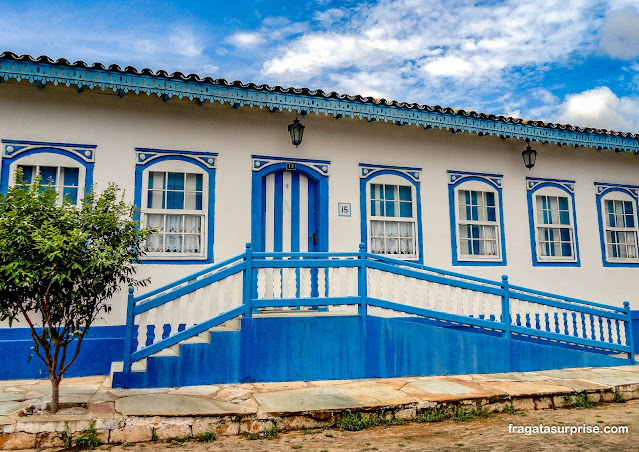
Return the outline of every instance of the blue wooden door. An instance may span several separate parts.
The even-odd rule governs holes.
[[[261,243],[255,244],[258,251],[275,252],[309,252],[318,251],[320,240],[318,228],[319,205],[318,200],[318,183],[300,172],[295,171],[277,170],[262,177],[261,215],[262,223]]]

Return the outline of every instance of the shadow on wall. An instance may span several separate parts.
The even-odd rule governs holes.
[[[89,333],[84,338],[79,356],[66,372],[64,377],[73,377],[95,375],[109,375],[112,361],[121,361],[123,353],[125,326],[96,326],[90,328]],[[28,328],[1,328],[0,333],[0,350],[2,350],[2,363],[0,367],[0,380],[19,379],[48,378],[48,372],[44,364],[39,357],[32,352],[33,341]],[[68,349],[75,351],[75,345],[71,344]],[[29,361],[29,354],[33,355]]]

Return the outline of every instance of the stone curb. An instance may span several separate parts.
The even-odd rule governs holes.
[[[0,450],[15,450],[64,446],[64,436],[67,428],[75,435],[93,424],[104,444],[132,443],[175,438],[195,438],[199,435],[213,431],[222,436],[262,432],[276,424],[280,431],[313,428],[333,427],[346,415],[359,412],[374,413],[386,419],[410,420],[427,411],[444,407],[471,409],[482,409],[492,412],[503,412],[508,405],[517,410],[537,410],[563,408],[571,405],[565,398],[587,393],[589,400],[597,403],[613,401],[615,392],[621,393],[626,400],[639,399],[639,384],[625,384],[600,389],[532,394],[514,396],[507,394],[450,401],[428,401],[415,398],[413,403],[334,410],[313,410],[291,413],[269,414],[260,409],[254,414],[240,416],[236,415],[202,416],[124,416],[120,414],[93,414],[73,416],[22,416],[16,415],[0,417]]]

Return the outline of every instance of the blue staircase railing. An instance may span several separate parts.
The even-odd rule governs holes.
[[[362,243],[358,253],[300,252],[254,252],[249,243],[244,253],[137,297],[129,288],[124,360],[124,370],[129,372],[133,363],[238,317],[250,318],[256,313],[274,315],[286,308],[299,311],[311,311],[321,307],[338,315],[416,316],[454,325],[473,327],[499,332],[504,338],[511,339],[513,335],[624,354],[634,363],[634,350],[629,303],[624,301],[623,308],[511,285],[506,275],[498,282],[368,253]]]

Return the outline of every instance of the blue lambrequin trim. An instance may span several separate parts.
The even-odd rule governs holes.
[[[42,85],[48,83],[113,91],[122,95],[129,93],[155,95],[165,100],[175,97],[196,100],[200,103],[205,101],[229,103],[235,106],[245,106],[321,114],[397,123],[457,131],[471,132],[483,135],[492,135],[567,145],[611,149],[639,153],[639,138],[616,136],[541,127],[523,123],[508,123],[504,121],[436,112],[424,107],[400,107],[395,105],[373,104],[356,100],[340,99],[292,93],[277,93],[262,89],[254,89],[167,78],[152,75],[124,74],[120,72],[96,69],[72,68],[58,65],[1,59],[0,64],[0,76],[5,80],[25,81]]]
[[[368,216],[367,218],[368,205],[367,184],[372,181],[375,177],[386,174],[394,175],[404,178],[415,187],[415,201],[417,205],[416,211],[417,229],[417,233],[415,246],[419,257],[411,260],[418,263],[423,263],[423,239],[422,216],[420,181],[419,183],[421,168],[397,167],[382,165],[376,165],[360,163],[360,212],[361,234],[361,241],[367,248],[368,244]]]
[[[503,211],[502,188],[502,175],[483,173],[456,171],[448,171],[449,186],[449,213],[451,237],[452,264],[456,266],[503,266],[507,265],[507,259]],[[470,258],[467,260],[459,257],[457,246],[457,217],[458,213],[455,207],[455,192],[460,185],[470,181],[478,181],[486,184],[497,192],[498,202],[497,207],[499,211],[500,244],[501,254],[498,260],[483,260]]]
[[[603,222],[604,220],[602,208],[602,200],[604,196],[610,193],[617,192],[623,193],[629,196],[634,200],[635,218],[635,223],[639,218],[639,186],[623,185],[619,184],[603,183],[595,182],[596,194],[596,203],[600,240],[600,244],[603,266],[608,267],[639,267],[639,262],[622,262],[608,261],[606,256],[605,241],[605,236]]]
[[[93,176],[95,153],[96,145],[56,143],[13,140],[9,140],[1,139],[2,147],[0,154],[1,158],[0,181],[0,192],[5,193],[9,187],[10,166],[15,162],[29,155],[45,153],[62,155],[70,158],[81,164],[85,169],[85,191],[91,190],[93,185]]]
[[[208,227],[206,233],[207,248],[204,259],[158,259],[154,257],[146,257],[142,259],[142,263],[165,264],[204,264],[213,262],[215,195],[215,172],[217,153],[141,148],[135,148],[136,157],[134,205],[138,208],[133,219],[140,220],[140,211],[142,204],[142,173],[157,163],[169,160],[176,160],[189,162],[199,167],[207,173],[209,178],[208,191],[208,210],[207,215]]]
[[[580,258],[578,236],[576,211],[574,195],[574,191],[575,181],[569,180],[549,179],[526,177],[526,183],[529,223],[530,237],[533,266],[551,266],[580,267]],[[534,204],[533,196],[536,191],[545,187],[553,187],[565,191],[571,200],[573,217],[574,242],[575,260],[570,262],[542,261],[538,259],[536,244],[537,244],[536,233],[534,222]]]
[[[320,211],[315,214],[317,225],[317,234],[318,240],[314,250],[321,251],[328,251],[328,234],[329,230],[328,215],[329,196],[328,191],[328,164],[331,162],[303,159],[288,159],[276,157],[254,156],[253,155],[251,231],[252,242],[254,251],[263,251],[265,232],[264,216],[266,209],[264,193],[266,189],[265,182],[267,175],[273,172],[286,170],[286,162],[296,162],[296,170],[304,175],[312,181],[317,183],[317,192],[311,189],[311,183],[309,183],[309,196],[308,207],[310,220],[313,213],[312,209],[313,205],[312,193],[318,198],[315,202]],[[309,244],[309,251],[314,248]]]

